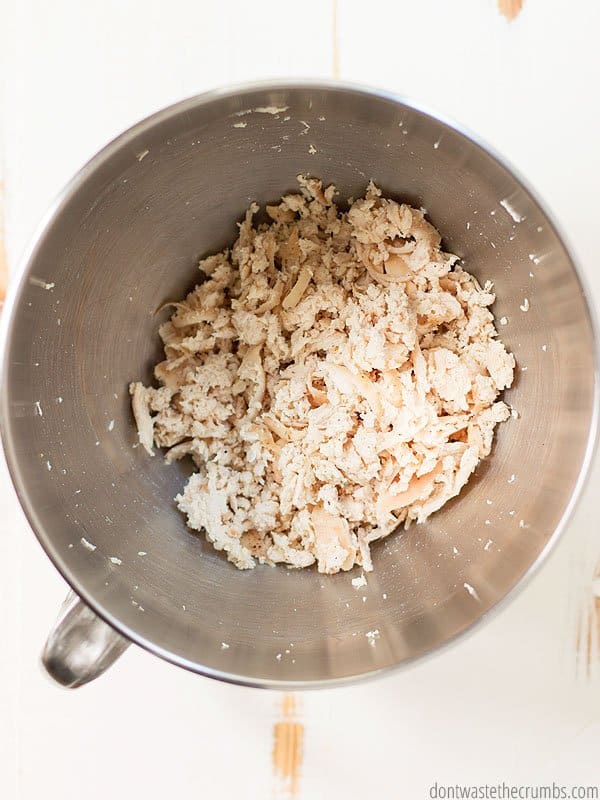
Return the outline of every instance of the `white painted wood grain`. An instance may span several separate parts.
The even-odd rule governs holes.
[[[301,714],[307,730],[300,798],[425,797],[432,781],[598,781],[597,754],[600,749],[600,688],[596,671],[589,679],[575,670],[575,621],[583,600],[588,597],[597,551],[599,468],[569,532],[543,571],[510,607],[461,645],[427,662],[376,683],[305,695]],[[64,592],[64,585],[29,532],[3,467],[0,471],[0,559],[5,571],[0,586],[0,615],[4,640],[0,655],[0,797],[104,800],[107,796],[263,798],[273,796],[271,734],[278,696],[219,684],[182,672],[133,648],[103,680],[72,694],[54,689],[37,668],[38,650]],[[10,259],[13,265],[45,208],[69,176],[106,141],[135,120],[176,99],[228,82],[275,76],[331,76],[333,68],[332,3],[315,1],[298,4],[228,0],[218,3],[144,1],[98,2],[12,0],[6,4],[3,51],[6,81],[3,109]],[[600,173],[598,104],[592,93],[600,77],[596,41],[600,13],[596,3],[526,0],[522,15],[510,25],[497,13],[495,0],[362,2],[337,0],[340,77],[381,86],[412,96],[464,122],[503,151],[548,200],[575,246],[596,298],[600,297],[600,279],[596,264],[597,177]]]

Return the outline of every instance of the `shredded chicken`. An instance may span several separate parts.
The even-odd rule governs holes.
[[[198,468],[176,500],[191,529],[205,532],[208,540],[240,569],[260,563],[307,567],[315,563],[320,572],[333,573],[359,565],[371,571],[370,543],[391,533],[401,523],[421,522],[459,493],[481,460],[490,454],[495,425],[509,418],[509,409],[497,396],[512,383],[515,361],[498,339],[489,307],[495,299],[490,282],[482,286],[458,264],[457,257],[440,250],[440,236],[421,211],[383,197],[374,184],[343,213],[334,202],[334,187],[324,188],[319,180],[299,177],[300,193],[285,195],[279,204],[266,208],[270,223],[253,224],[259,206],[253,204],[246,214],[233,247],[199,262],[204,279],[182,302],[173,303],[174,313],[160,328],[166,358],[154,370],[160,389],[131,384],[132,404],[141,444],[151,455],[153,446],[168,448],[168,463],[190,454]]]

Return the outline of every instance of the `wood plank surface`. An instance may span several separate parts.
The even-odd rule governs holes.
[[[600,490],[598,463],[570,531],[542,571],[508,608],[454,649],[391,676],[365,685],[291,696],[234,687],[193,676],[133,647],[106,677],[75,693],[60,692],[45,679],[38,665],[39,650],[66,588],[28,529],[4,468],[0,466],[0,557],[6,571],[0,585],[0,613],[4,640],[0,655],[0,798],[12,799],[104,800],[108,797],[247,798],[294,797],[308,800],[364,798],[428,798],[432,783],[600,782],[600,688],[598,662],[600,516],[594,499]],[[109,0],[80,3],[70,0],[3,0],[2,55],[4,82],[0,115],[4,193],[4,246],[12,270],[48,204],[76,169],[123,128],[164,105],[215,86],[277,76],[337,78],[379,86],[416,98],[473,128],[508,157],[547,200],[573,244],[597,303],[600,293],[596,242],[600,164],[599,60],[597,42],[600,6],[584,1],[532,0],[500,8],[496,0],[360,2],[356,0],[307,0],[300,4],[230,0],[215,2]]]

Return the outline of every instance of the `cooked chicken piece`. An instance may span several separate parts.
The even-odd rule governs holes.
[[[343,570],[350,570],[355,562],[356,548],[353,544],[348,521],[344,518],[330,513],[317,506],[311,513],[311,518],[315,539],[314,549],[319,572],[330,574]]]
[[[495,426],[511,416],[498,394],[512,384],[515,361],[498,339],[489,307],[495,300],[490,282],[483,287],[440,247],[441,237],[421,211],[383,197],[374,183],[345,213],[333,203],[334,186],[324,187],[318,179],[299,177],[300,191],[265,209],[271,222],[255,225],[256,203],[246,213],[233,247],[201,260],[202,281],[183,301],[164,304],[174,310],[170,321],[159,326],[166,358],[154,368],[158,389],[131,383],[132,406],[140,443],[152,456],[154,446],[169,448],[164,458],[169,464],[190,454],[197,468],[176,500],[191,529],[201,532],[241,570],[263,563],[302,568],[315,564],[326,575],[361,565],[366,572],[373,568],[370,543],[390,534],[400,524],[420,523],[460,492],[481,460],[490,454]]]
[[[130,384],[129,391],[132,397],[132,409],[138,433],[138,438],[140,443],[150,456],[154,456],[153,447],[154,434],[152,416],[151,418],[149,403],[149,392],[140,382],[134,382]]]

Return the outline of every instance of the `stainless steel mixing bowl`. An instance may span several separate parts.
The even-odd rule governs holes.
[[[179,103],[136,125],[105,148],[72,180],[45,220],[26,256],[24,272],[4,311],[3,437],[6,455],[22,505],[45,551],[86,606],[73,599],[50,639],[45,654],[48,669],[64,684],[77,685],[96,675],[131,641],[175,663],[212,677],[258,686],[298,687],[345,681],[393,667],[431,652],[465,632],[510,593],[542,559],[565,526],[590,459],[597,417],[594,342],[590,313],[571,255],[543,207],[513,171],[481,144],[446,121],[396,97],[338,84],[261,85],[215,92]],[[168,466],[137,447],[126,386],[131,379],[151,380],[151,367],[160,354],[156,309],[194,285],[198,256],[223,248],[236,237],[235,224],[251,201],[272,202],[296,186],[295,175],[310,172],[338,185],[342,198],[361,193],[370,177],[388,194],[424,207],[452,250],[480,280],[494,280],[497,317],[509,320],[499,331],[520,365],[507,399],[519,415],[499,428],[495,450],[458,498],[425,523],[374,546],[374,572],[360,591],[350,584],[356,573],[325,577],[314,572],[264,567],[241,573],[186,527],[172,500],[191,469],[185,463]]]

